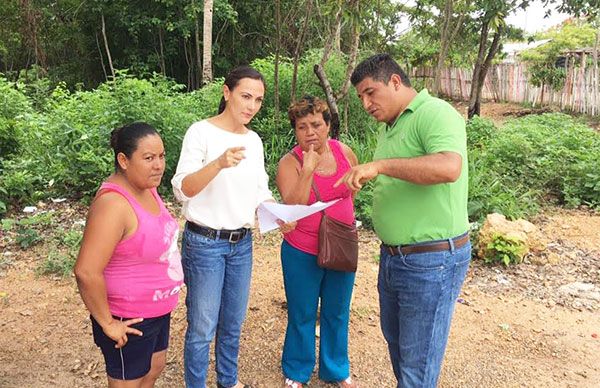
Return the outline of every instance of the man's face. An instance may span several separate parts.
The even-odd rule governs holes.
[[[399,94],[403,87],[398,75],[393,75],[387,84],[382,81],[377,81],[370,77],[366,77],[355,86],[358,96],[362,103],[366,111],[378,121],[390,124],[398,117],[403,108]]]

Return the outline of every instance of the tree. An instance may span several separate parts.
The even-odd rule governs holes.
[[[486,76],[493,59],[499,51],[502,37],[509,32],[505,19],[508,14],[518,8],[525,9],[529,4],[529,0],[512,0],[508,1],[500,0],[479,0],[475,2],[477,13],[476,23],[479,34],[478,52],[473,71],[469,100],[468,111],[468,118],[472,118],[475,115],[480,115],[481,93]]]
[[[335,93],[329,81],[324,69],[325,64],[329,58],[332,50],[335,46],[336,38],[336,33],[330,34],[330,38],[326,43],[320,63],[314,65],[314,71],[318,78],[325,95],[331,114],[331,134],[333,138],[337,138],[339,134],[339,110],[337,102],[346,96],[349,90],[350,84],[350,78],[356,63],[360,41],[360,20],[361,15],[360,0],[351,0],[348,5],[348,8],[352,40],[348,56],[348,64],[344,81],[339,91]],[[335,31],[341,23],[343,8],[343,2],[340,2],[333,26],[333,31]]]
[[[550,39],[550,41],[538,47],[524,51],[520,56],[522,60],[528,64],[528,70],[530,79],[533,85],[542,87],[542,95],[541,102],[543,103],[544,88],[546,85],[555,90],[559,89],[563,86],[565,75],[564,68],[556,65],[557,60],[562,56],[565,50],[573,49],[592,46],[594,42],[596,30],[589,24],[576,21],[573,23],[566,23],[558,28],[552,29],[540,35],[540,39]]]
[[[438,96],[441,84],[441,74],[446,62],[451,46],[454,44],[459,32],[463,29],[465,20],[470,10],[471,0],[419,0],[411,16],[411,20],[421,19],[421,26],[428,21],[433,21],[437,27],[435,32],[439,31],[439,48],[437,54],[437,61],[434,74],[434,82],[432,92]]]
[[[203,14],[204,18],[203,29],[203,63],[202,80],[203,86],[213,81],[212,68],[212,38],[213,4],[213,0],[204,0],[204,10]]]

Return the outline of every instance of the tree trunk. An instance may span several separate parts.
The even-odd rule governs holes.
[[[212,27],[213,5],[213,0],[204,0],[204,13],[203,36],[203,59],[202,84],[205,85],[213,81],[212,66]]]
[[[113,80],[115,79],[115,71],[113,66],[112,59],[109,47],[107,38],[106,31],[105,19],[103,13],[101,15],[102,32],[105,49],[107,56],[109,66]]]
[[[351,50],[349,54],[349,59],[344,82],[340,91],[336,96],[336,99],[339,100],[345,97],[349,90],[351,82],[350,81],[351,76],[356,64],[359,49],[360,41],[360,28],[357,22],[353,23],[352,39],[352,43]],[[358,9],[358,0],[356,3]]]
[[[438,58],[434,76],[433,93],[436,95],[440,95],[442,71],[444,67],[446,58],[447,58],[450,46],[456,37],[462,26],[466,14],[466,10],[470,4],[468,0],[465,5],[465,10],[462,11],[458,17],[455,23],[452,23],[452,16],[454,12],[454,0],[446,0],[442,18],[443,16],[443,26],[440,39],[440,50],[438,54]]]
[[[108,76],[107,74],[105,65],[102,52],[102,49],[101,49],[97,33],[95,33],[95,37],[98,50],[100,58],[101,65],[105,79],[105,81],[108,81]]]
[[[334,32],[333,36],[334,36],[332,48],[335,50],[333,51],[340,53],[341,51],[341,36],[342,18],[336,18],[336,23]]]
[[[335,139],[339,138],[339,111],[332,87],[329,81],[321,64],[316,64],[313,69],[319,80],[320,84],[323,89],[325,93],[328,106],[331,112],[331,137]]]
[[[194,90],[194,81],[195,75],[194,77],[192,58],[189,58],[193,55],[189,54],[188,45],[188,40],[185,36],[184,38],[183,45],[184,53],[184,57],[186,61],[187,67],[188,65],[187,78],[187,90],[189,91]]]
[[[159,39],[160,59],[161,73],[162,71],[163,76],[166,76],[166,67],[164,53],[164,42],[163,31],[162,26],[159,26],[158,29]]]
[[[275,120],[275,124],[277,128],[279,125],[279,83],[279,62],[280,58],[281,36],[281,21],[280,4],[280,0],[275,0],[275,15],[276,37],[275,51],[274,74],[274,98]]]
[[[299,35],[294,52],[293,65],[293,71],[291,85],[291,94],[290,98],[293,103],[296,99],[297,77],[298,68],[300,57],[300,51],[302,47],[306,33],[308,29],[308,24],[311,16],[312,8],[312,0],[308,0],[306,7],[306,12],[302,28]]]
[[[441,87],[441,75],[449,47],[450,26],[453,12],[453,0],[446,0],[443,12],[442,13],[442,19],[443,23],[440,35],[440,50],[438,54],[438,58],[434,77],[433,90],[433,94],[439,95]]]
[[[486,20],[482,23],[478,54],[473,73],[470,95],[469,100],[468,117],[469,119],[476,115],[480,115],[480,107],[481,93],[487,72],[492,60],[499,50],[500,40],[505,28],[501,25],[498,29],[489,48],[487,46],[490,18],[486,18]]]
[[[324,67],[330,55],[334,45],[334,39],[330,38],[331,39],[328,39],[324,47],[323,54],[320,64],[321,67]],[[343,2],[340,2],[340,6],[337,11],[333,29],[334,28],[337,28],[338,25],[341,25],[342,15],[342,6]],[[334,35],[330,36],[334,37]],[[331,32],[334,33],[334,31]]]
[[[193,73],[195,78],[193,78],[194,84],[193,88],[196,89],[200,88],[202,81],[202,55],[200,49],[200,42],[199,19],[197,10],[195,4],[193,4],[194,14],[194,34],[195,42],[194,40],[195,48],[195,61],[192,67],[196,69]]]
[[[593,55],[593,101],[591,114],[596,116],[599,112],[599,108],[600,102],[599,97],[599,84],[600,80],[599,76],[598,55],[598,51],[600,43],[600,28],[596,32],[596,37],[592,55]]]
[[[41,75],[45,75],[47,71],[47,67],[46,54],[42,47],[38,38],[38,15],[33,8],[29,0],[21,0],[20,3],[21,10],[23,13],[23,17],[26,21],[26,28],[24,33],[26,40],[34,51],[35,63],[41,71]]]

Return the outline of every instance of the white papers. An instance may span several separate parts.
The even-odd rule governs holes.
[[[273,202],[264,202],[259,205],[257,212],[260,232],[264,233],[278,228],[279,226],[276,221],[279,219],[287,223],[298,220],[325,209],[340,200],[338,199],[325,203],[321,202],[317,202],[309,206],[307,205],[290,205],[280,204]]]

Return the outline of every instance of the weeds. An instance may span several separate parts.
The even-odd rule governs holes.
[[[43,274],[52,274],[64,277],[68,276],[72,273],[83,235],[82,230],[78,229],[65,230],[61,229],[54,235],[48,255],[38,268],[38,273]]]
[[[489,264],[501,263],[507,266],[520,263],[527,249],[523,242],[519,239],[513,237],[500,235],[501,234],[494,234],[491,241],[487,246],[487,253],[484,261]]]

